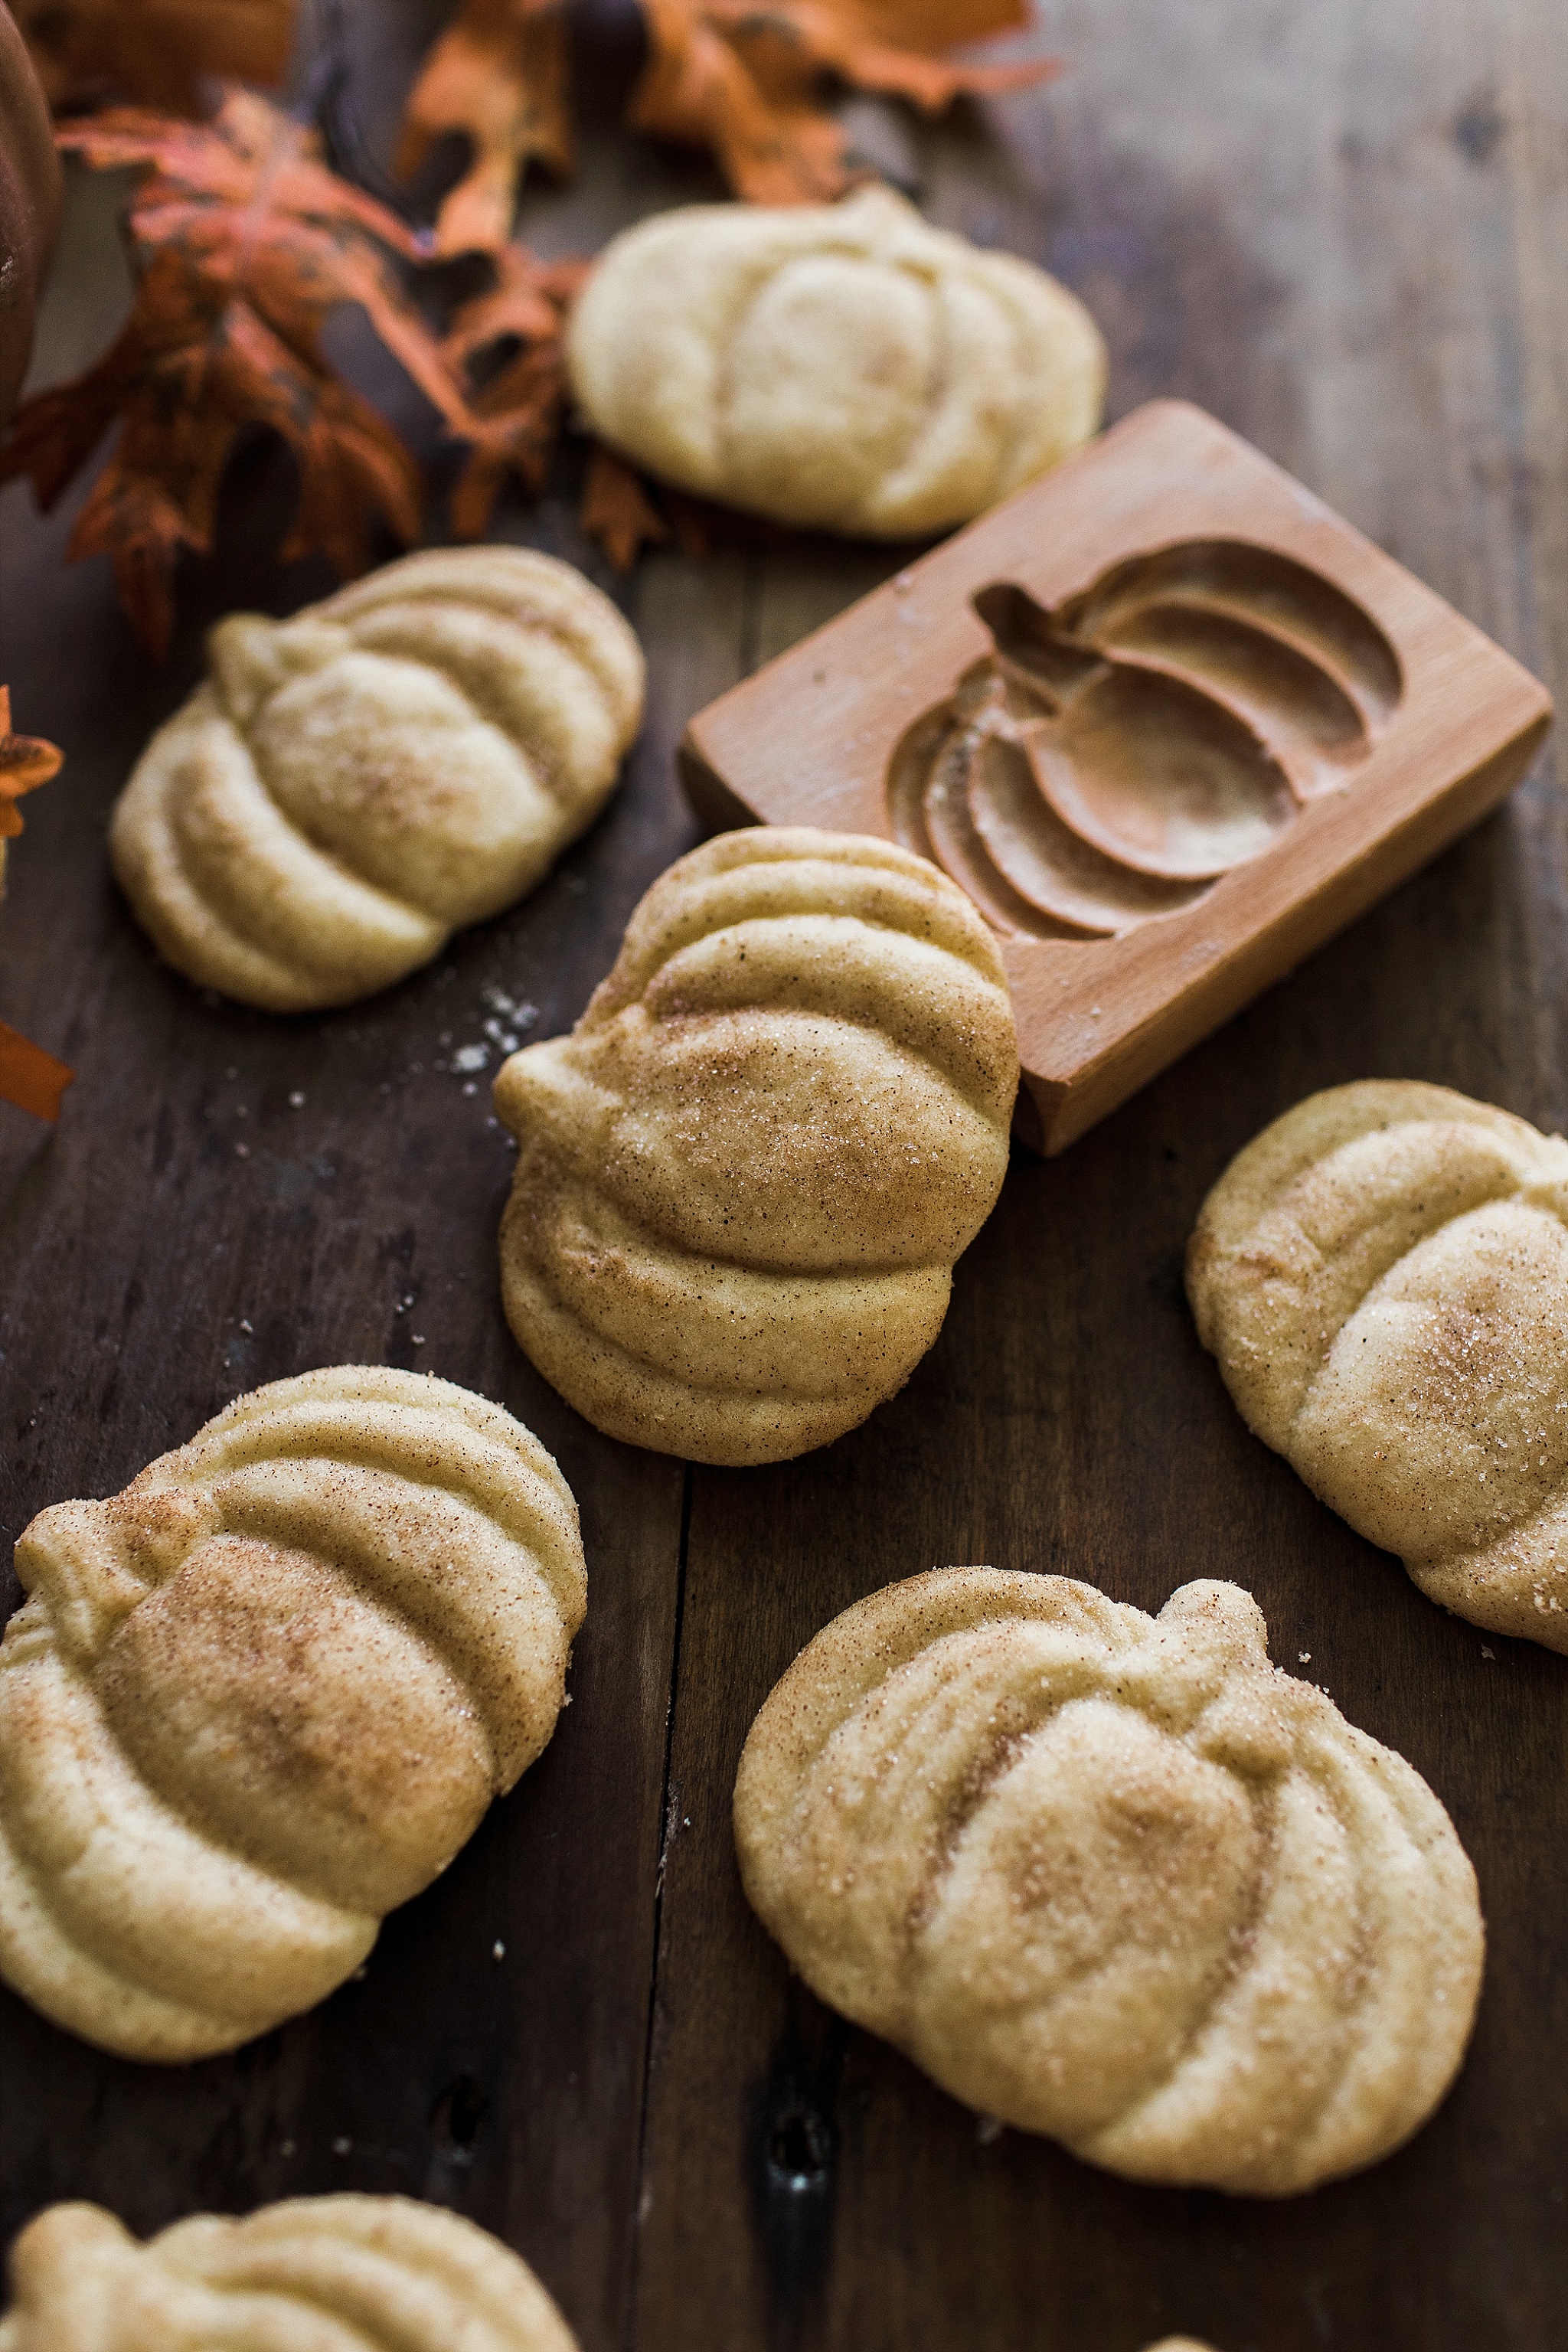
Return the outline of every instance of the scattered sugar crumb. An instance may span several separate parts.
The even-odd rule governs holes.
[[[498,1963],[504,1959],[506,1951],[506,1947],[503,1941],[497,1939],[492,1946],[492,1959]]]
[[[1303,1664],[1310,1662],[1312,1653],[1303,1650],[1299,1653],[1299,1662]]]
[[[289,1093],[288,1099],[290,1108],[297,1109],[304,1107],[306,1102],[306,1096],[302,1091],[295,1090]]]
[[[341,2158],[346,2157],[351,2151],[352,2142],[348,2136],[335,2137],[331,2144],[331,2149],[334,2156]]]

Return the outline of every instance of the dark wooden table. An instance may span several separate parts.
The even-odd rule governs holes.
[[[187,2211],[353,2186],[447,2201],[519,2246],[561,2300],[587,2352],[879,2347],[1128,2352],[1178,2326],[1232,2352],[1560,2352],[1568,2340],[1568,1662],[1447,1618],[1247,1435],[1195,1339],[1180,1290],[1181,1249],[1206,1186],[1258,1126],[1310,1089],[1375,1073],[1442,1080],[1557,1129],[1568,1112],[1563,814],[1547,761],[1498,816],[1054,1164],[1016,1156],[999,1209],[963,1264],[943,1336],[902,1395],[842,1444],[773,1470],[697,1471],[601,1440],[531,1372],[500,1318],[493,1241],[510,1163],[487,1094],[449,1066],[507,999],[538,1006],[537,1035],[567,1026],[608,964],[635,898],[693,835],[670,751],[691,710],[892,569],[896,552],[821,545],[647,558],[622,593],[651,664],[648,725],[613,810],[534,898],[388,996],[325,1020],[275,1020],[203,999],[157,964],[108,879],[104,820],[137,749],[196,677],[202,628],[237,604],[286,611],[331,583],[272,563],[289,468],[264,445],[237,466],[215,558],[188,567],[174,656],[151,670],[117,614],[105,565],[61,566],[76,500],[47,524],[5,492],[0,658],[22,726],[66,747],[65,775],[28,804],[0,936],[0,1013],[79,1067],[58,1132],[0,1107],[0,1314],[8,1535],[57,1497],[108,1493],[245,1387],[314,1363],[377,1360],[431,1369],[504,1402],[556,1452],[583,1507],[592,1597],[556,1740],[434,1890],[389,1921],[363,1981],[237,2055],[177,2072],[115,2063],[1,2000],[5,2230],[53,2198],[95,2197],[144,2231]],[[954,1559],[1070,1572],[1152,1610],[1193,1574],[1232,1576],[1262,1601],[1280,1661],[1303,1652],[1349,1717],[1410,1758],[1447,1803],[1479,1873],[1491,1953],[1475,2045],[1455,2094],[1411,2147],[1361,2178],[1280,2205],[1133,2188],[1014,2131],[996,2134],[805,1993],[744,1907],[731,1853],[729,1796],[742,1736],[775,1676],[827,1617],[883,1581]],[[1044,261],[1084,292],[1113,346],[1112,412],[1164,391],[1195,397],[1263,446],[1568,694],[1568,14],[1559,0],[1057,1],[1047,28],[1073,70],[1057,88],[916,134],[862,109],[867,138],[918,177],[937,219]],[[529,194],[522,229],[547,250],[586,245],[649,206],[717,192],[705,168],[615,133],[600,108],[575,189]],[[34,378],[48,382],[97,353],[124,305],[109,187],[79,180]],[[354,17],[366,119],[384,148],[437,3],[363,4]],[[556,492],[501,528],[607,575],[574,525],[570,451]],[[628,61],[608,30],[582,60],[607,90]]]

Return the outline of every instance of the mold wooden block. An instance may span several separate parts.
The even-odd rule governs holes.
[[[966,889],[999,933],[1016,1010],[1025,1073],[1019,1131],[1047,1154],[1060,1150],[1488,812],[1523,774],[1551,723],[1547,690],[1472,625],[1259,453],[1195,407],[1153,402],[699,713],[679,752],[689,796],[709,824],[809,824],[892,837],[932,858]]]

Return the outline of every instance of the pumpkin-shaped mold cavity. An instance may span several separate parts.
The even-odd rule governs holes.
[[[198,983],[275,1012],[342,1004],[387,985],[436,956],[455,929],[494,915],[528,892],[605,803],[640,719],[645,669],[636,639],[614,604],[567,564],[531,551],[489,547],[412,555],[282,624],[247,614],[230,616],[209,637],[209,679],[150,743],[114,811],[110,841],[116,873],[139,919],[170,962]]]
[[[1199,1330],[1248,1425],[1363,1536],[1402,1557],[1412,1578],[1432,1599],[1475,1623],[1568,1653],[1568,1145],[1506,1112],[1432,1085],[1372,1080],[1311,1097],[1272,1124],[1236,1159],[1207,1198],[1188,1248],[1187,1285]]]
[[[994,1205],[1005,1173],[1018,1065],[1011,1010],[994,940],[963,896],[929,863],[888,842],[805,829],[754,829],[717,837],[668,869],[634,912],[619,958],[571,1036],[532,1045],[506,1062],[496,1082],[496,1107],[521,1147],[500,1242],[504,1305],[518,1340],[561,1392],[602,1430],[655,1449],[726,1464],[783,1459],[841,1435],[902,1384],[941,1328],[955,1262]]]
[[[548,1741],[563,1702],[570,1644],[585,1610],[585,1574],[574,1502],[552,1461],[529,1432],[498,1408],[454,1385],[391,1370],[337,1368],[276,1382],[240,1400],[110,1501],[61,1503],[38,1515],[16,1545],[16,1568],[28,1594],[0,1643],[0,1976],[60,2025],[131,2057],[181,2060],[235,2046],[320,2000],[363,1960],[384,1913],[426,1886]]]
[[[1206,1580],[1181,1588],[1154,1620],[1071,1580],[965,1568],[922,1575],[859,1603],[816,1637],[765,1703],[745,1746],[734,1798],[742,1880],[754,1908],[816,1992],[845,2014],[900,2044],[949,2092],[1001,2120],[1058,2138],[1081,2157],[1134,2179],[1266,2195],[1288,2194],[1371,2163],[1402,2143],[1430,2115],[1459,2067],[1479,1992],[1484,1943],[1473,1873],[1442,1805],[1409,1765],[1345,1722],[1324,1694],[1268,1666],[1262,1614],[1237,1587]]]
[[[1279,551],[1237,541],[1189,541],[1118,564],[1086,592],[1048,611],[1015,583],[995,583],[973,599],[994,649],[963,674],[952,696],[917,720],[896,747],[887,778],[890,811],[900,837],[944,866],[1002,931],[1061,938],[1112,935],[1195,902],[1219,876],[1267,851],[1312,797],[1352,781],[1401,698],[1398,661],[1379,625],[1331,582]]]
[[[931,533],[969,519],[1046,470],[1099,429],[1107,371],[1104,341],[1082,302],[1036,266],[935,229],[892,190],[877,186],[827,206],[699,206],[668,211],[616,236],[599,257],[572,320],[567,348],[574,389],[597,433],[679,486],[789,523],[889,539]]]
[[[575,2352],[575,2341],[554,2305],[526,2263],[487,2232],[450,2211],[400,2198],[349,2194],[289,2200],[237,2220],[201,2214],[179,2221],[142,2245],[104,2210],[82,2203],[49,2207],[25,2229],[10,2252],[13,2301],[0,2326],[0,2352]]]

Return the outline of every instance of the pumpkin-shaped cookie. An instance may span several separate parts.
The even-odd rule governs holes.
[[[735,1828],[745,1890],[763,1920],[822,1999],[900,2045],[951,2093],[1002,2120],[1059,2138],[1079,2156],[1135,2179],[1279,2196],[1370,2164],[1412,2135],[1445,2094],[1461,2061],[1479,1991],[1484,1942],[1473,1873],[1442,1805],[1407,1763],[1346,1723],[1326,1696],[1269,1666],[1261,1612],[1236,1586],[1205,1580],[1182,1587],[1155,1619],[1071,1580],[969,1568],[935,1571],[881,1591],[840,1616],[807,1647],[765,1703],[748,1738],[735,1792]]]
[[[641,715],[644,668],[637,643],[615,605],[567,564],[529,550],[487,547],[411,555],[281,624],[250,614],[226,618],[208,639],[209,679],[150,743],[115,809],[110,840],[114,868],[138,918],[171,963],[198,983],[274,1012],[340,1005],[390,984],[437,955],[456,928],[495,915],[531,889],[607,799]]]
[[[364,1959],[384,1913],[427,1885],[549,1740],[563,1700],[569,1646],[585,1609],[585,1574],[574,1501],[550,1456],[508,1413],[456,1386],[399,1370],[349,1367],[309,1372],[246,1395],[110,1500],[67,1502],[40,1513],[16,1544],[16,1569],[28,1593],[0,1643],[0,1976],[59,2024],[130,2057],[183,2060],[234,2046],[319,2000]]]
[[[601,255],[571,321],[567,353],[574,389],[597,433],[641,464],[683,488],[786,522],[884,539],[933,533],[972,518],[1053,465],[1099,429],[1108,367],[1102,338],[1083,304],[1040,268],[935,229],[889,188],[870,187],[832,206],[694,206],[664,213],[616,236]]]
[[[1287,1458],[1312,1490],[1373,1542],[1398,1554],[1425,1593],[1474,1623],[1568,1652],[1568,1144],[1509,1114],[1433,1085],[1370,1081],[1318,1094],[1274,1122],[1236,1159],[1207,1198],[1188,1247],[1187,1286],[1198,1328],[1249,1428]]]
[[[48,2207],[18,2237],[9,2256],[14,2302],[0,2326],[0,2352],[575,2352],[575,2340],[552,2301],[524,2262],[488,2233],[452,2212],[401,2198],[348,2194],[287,2200],[237,2220],[203,2214],[180,2221],[141,2245],[104,2210],[82,2203]]]
[[[1005,1174],[1018,1066],[1011,1011],[995,943],[967,899],[929,863],[883,841],[805,829],[757,829],[716,837],[667,871],[635,910],[617,961],[571,1035],[529,1047],[505,1063],[495,1084],[497,1109],[521,1146],[500,1243],[504,1305],[515,1336],[546,1377],[596,1426],[626,1441],[705,1461],[735,1464],[784,1459],[842,1434],[901,1386],[941,1329],[955,1263],[994,1205]]]

